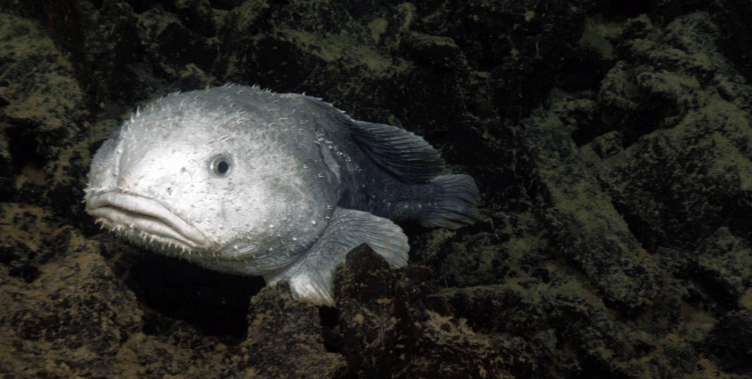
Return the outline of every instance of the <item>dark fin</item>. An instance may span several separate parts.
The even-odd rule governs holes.
[[[445,164],[439,153],[427,142],[423,138],[405,130],[392,126],[384,124],[371,123],[354,120],[333,106],[316,98],[305,96],[298,97],[316,107],[328,117],[334,119],[339,123],[348,124],[352,137],[358,145],[374,163],[397,179],[407,184],[426,184],[434,177],[444,172]]]
[[[472,177],[465,175],[443,175],[435,178],[431,181],[431,185],[434,186],[432,198],[429,201],[431,208],[427,215],[420,221],[420,225],[428,227],[438,227],[454,229],[475,223],[476,221],[480,220],[480,214],[477,208],[479,201],[479,191]]]
[[[402,129],[390,125],[353,121],[352,135],[356,142],[375,164],[402,182],[409,184],[424,184],[443,172],[445,164],[444,160],[440,157],[439,152],[421,137]]]
[[[395,267],[401,267],[407,264],[409,247],[406,237],[401,228],[388,219],[378,217],[366,212],[337,207],[327,228],[310,249],[297,261],[283,271],[273,276],[264,278],[270,286],[280,280],[288,280],[294,299],[305,298],[318,305],[334,306],[333,287],[334,275],[337,265],[343,262],[347,253],[362,243],[366,243],[389,263]]]

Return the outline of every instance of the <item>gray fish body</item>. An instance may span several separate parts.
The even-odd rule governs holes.
[[[253,87],[227,86],[172,95],[156,101],[121,125],[97,153],[92,163],[86,197],[86,210],[104,226],[151,250],[181,257],[218,271],[247,275],[262,275],[268,283],[289,280],[294,296],[322,304],[333,305],[333,272],[350,249],[366,242],[396,268],[406,265],[409,248],[405,234],[393,221],[414,221],[423,225],[454,228],[473,223],[479,217],[477,210],[478,192],[473,179],[465,175],[442,175],[445,163],[427,142],[411,133],[391,126],[354,121],[337,109],[314,98],[293,94],[276,94]]]

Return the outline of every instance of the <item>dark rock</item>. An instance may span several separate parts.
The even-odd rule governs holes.
[[[281,378],[336,378],[344,375],[346,366],[344,358],[339,354],[327,352],[324,346],[318,308],[307,301],[297,301],[293,299],[286,283],[281,283],[274,287],[266,287],[252,300],[248,317],[249,325],[246,340],[239,345],[239,354],[235,360],[237,371],[233,376],[242,377],[255,376]]]
[[[740,374],[749,373],[752,369],[752,312],[748,310],[730,312],[718,322],[711,332],[707,342],[707,350],[716,357],[720,363],[719,366],[726,370]]]
[[[431,309],[427,305],[440,305],[446,302],[442,297],[430,297],[435,291],[430,270],[422,267],[410,266],[400,270],[401,274],[398,280],[385,261],[365,244],[348,253],[344,269],[338,271],[336,283],[337,305],[340,310],[340,325],[343,338],[343,352],[347,360],[349,371],[360,378],[413,378],[420,377],[471,378],[496,377],[507,374],[501,367],[503,361],[495,343],[489,336],[474,333],[464,319],[457,319],[449,314],[441,314]]]
[[[343,352],[351,372],[358,377],[369,378],[383,378],[392,376],[400,363],[398,357],[401,350],[397,348],[397,320],[394,314],[394,301],[393,288],[395,277],[387,262],[367,245],[363,244],[347,254],[344,270],[338,271],[335,283],[335,294],[340,312],[340,330],[342,334]]]

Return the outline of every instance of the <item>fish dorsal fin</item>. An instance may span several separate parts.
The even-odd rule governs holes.
[[[420,184],[429,182],[434,177],[443,173],[445,164],[438,151],[422,138],[408,131],[389,125],[364,122],[351,120],[353,126],[351,132],[354,139],[359,146],[375,164],[401,181],[408,184]]]

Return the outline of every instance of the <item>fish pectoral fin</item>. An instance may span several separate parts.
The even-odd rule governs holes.
[[[319,99],[306,96],[299,97],[312,107],[311,111],[322,115],[329,122],[324,122],[325,125],[332,125],[349,130],[350,135],[363,152],[379,167],[401,181],[408,184],[424,184],[428,182],[434,177],[443,173],[445,169],[445,163],[437,150],[421,137],[403,129],[390,125],[357,121],[352,119],[339,110]],[[333,164],[326,162],[332,171]]]
[[[305,298],[318,305],[334,306],[334,276],[337,265],[343,262],[347,253],[361,244],[366,243],[394,267],[402,267],[407,264],[409,247],[406,236],[401,228],[388,219],[375,216],[366,212],[337,207],[327,228],[309,250],[297,261],[283,271],[272,277],[264,278],[270,285],[282,280],[288,281],[294,298]]]
[[[363,152],[379,167],[401,181],[408,184],[422,184],[426,183],[436,176],[442,174],[445,168],[445,162],[440,156],[438,151],[422,138],[410,132],[393,126],[359,121],[354,121],[351,130],[352,136]]]

